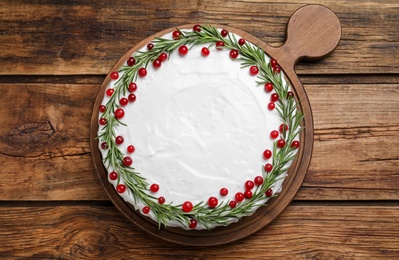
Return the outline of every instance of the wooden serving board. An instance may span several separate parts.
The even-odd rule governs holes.
[[[106,78],[99,91],[92,114],[90,136],[93,161],[99,178],[107,194],[117,208],[129,219],[141,228],[154,235],[165,240],[186,245],[204,246],[224,244],[243,238],[261,229],[271,222],[285,209],[295,196],[303,181],[310,163],[313,147],[313,121],[311,107],[305,90],[295,72],[294,67],[297,62],[302,59],[313,60],[322,59],[333,51],[339,42],[341,34],[341,28],[339,20],[333,12],[327,8],[319,5],[308,5],[297,10],[289,20],[287,28],[287,40],[281,47],[273,48],[250,34],[240,30],[226,26],[215,25],[219,28],[224,28],[243,37],[254,44],[264,49],[267,54],[278,61],[288,80],[298,102],[298,107],[304,114],[303,125],[304,129],[300,135],[301,145],[297,155],[297,159],[293,163],[283,184],[283,189],[279,196],[268,201],[268,206],[259,208],[252,216],[242,218],[239,222],[230,225],[226,227],[218,227],[211,230],[184,230],[180,228],[158,228],[158,224],[138,212],[118,195],[113,186],[109,183],[107,173],[103,166],[102,159],[98,146],[97,136],[99,115],[98,108],[104,97],[104,92],[110,81],[110,73]],[[116,70],[136,51],[145,46],[156,37],[160,37],[176,29],[170,28],[145,39],[127,52],[110,71]],[[178,28],[183,29],[192,28],[194,25],[185,25]]]

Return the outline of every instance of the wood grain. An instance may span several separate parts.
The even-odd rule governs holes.
[[[0,40],[2,44],[0,75],[20,75],[105,74],[126,51],[146,37],[167,28],[190,23],[201,23],[224,24],[246,31],[275,47],[284,43],[286,23],[294,11],[305,4],[298,0],[288,2],[281,0],[269,2],[247,0],[243,1],[181,1],[165,0],[153,2],[149,1],[134,1],[127,4],[123,1],[81,1],[77,2],[63,1],[29,2],[24,1],[6,0],[0,6],[0,14],[3,14],[0,25]],[[342,24],[342,39],[337,51],[328,59],[315,64],[300,64],[297,68],[298,74],[345,73],[357,74],[380,73],[397,73],[399,66],[399,35],[397,27],[397,15],[398,2],[394,0],[374,2],[366,1],[325,0],[313,1],[306,2],[326,5],[336,13]]]
[[[100,185],[90,158],[89,137],[89,122],[91,111],[99,85],[90,83],[70,84],[28,83],[26,84],[0,84],[0,92],[8,94],[0,97],[0,110],[4,112],[0,119],[0,163],[6,167],[8,171],[3,171],[0,180],[0,200],[101,200],[108,199]],[[305,85],[314,112],[315,134],[314,151],[310,167],[300,191],[296,199],[315,200],[357,200],[380,199],[398,200],[399,173],[399,101],[399,84],[376,84],[331,84],[327,85],[311,84]],[[7,99],[19,96],[12,106],[8,106]],[[11,178],[17,185],[8,185]],[[25,140],[31,140],[27,146]],[[8,114],[17,115],[10,118]]]
[[[89,120],[97,89],[96,85],[85,84],[81,85],[59,84],[16,84],[8,85],[0,85],[0,89],[7,94],[0,96],[0,109],[3,113],[0,117],[0,164],[8,170],[3,171],[0,183],[0,188],[3,192],[0,201],[9,199],[16,200],[64,200],[105,199],[105,195],[94,172],[89,144]],[[7,105],[10,99],[14,100],[12,106]],[[9,185],[12,179],[13,185]],[[7,115],[15,115],[11,117]]]
[[[336,14],[326,7],[319,5],[307,5],[300,8],[292,14],[287,24],[286,35],[286,42],[281,46],[271,49],[271,51],[266,50],[269,54],[277,59],[279,64],[282,68],[286,67],[293,71],[296,64],[299,60],[317,61],[323,59],[335,50],[341,38],[342,30],[340,22]]]
[[[177,259],[231,259],[300,258],[323,259],[399,259],[398,210],[399,137],[399,33],[397,23],[399,19],[399,4],[397,0],[377,1],[334,0],[284,1],[244,0],[240,1],[212,0],[183,1],[179,0],[139,1],[78,1],[56,0],[39,1],[5,0],[0,3],[0,142],[0,258],[9,259],[21,258],[58,259],[91,258]],[[184,247],[164,242],[146,233],[131,223],[111,205],[97,178],[91,161],[88,134],[91,111],[97,91],[109,70],[126,51],[146,37],[167,28],[189,23],[202,23],[225,24],[248,32],[275,47],[284,43],[286,23],[293,12],[305,4],[324,4],[336,13],[342,25],[342,38],[336,51],[325,60],[315,63],[299,63],[296,68],[308,94],[313,111],[315,131],[315,143],[312,161],[304,182],[293,203],[270,225],[244,240],[216,248]]]
[[[317,205],[310,206],[295,204],[286,209],[272,224],[253,235],[236,243],[213,247],[184,247],[174,244],[163,242],[149,235],[129,222],[112,207],[96,206],[68,206],[0,207],[0,256],[13,258],[22,257],[38,258],[87,259],[93,258],[100,259],[123,258],[146,259],[182,258],[187,259],[204,259],[213,258],[242,259],[291,257],[316,259],[378,257],[386,258],[399,258],[399,249],[397,241],[399,240],[399,205],[382,206],[338,205]],[[12,220],[19,218],[18,223]]]

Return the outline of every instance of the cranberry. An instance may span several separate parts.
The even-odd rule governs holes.
[[[277,66],[273,68],[273,72],[277,74],[279,74],[281,72],[281,68],[278,66]]]
[[[272,58],[270,61],[270,64],[273,69],[275,67],[278,66],[278,64],[276,60]]]
[[[117,108],[119,109],[116,109],[114,114],[117,119],[120,119],[124,117],[125,113],[123,109],[121,108]]]
[[[190,219],[189,226],[189,228],[193,229],[196,228],[197,224],[197,221],[194,219]]]
[[[244,198],[244,194],[241,192],[237,192],[235,195],[235,199],[237,202],[241,202]]]
[[[215,197],[210,197],[208,200],[208,204],[210,208],[214,208],[216,207],[218,203],[218,199]]]
[[[254,180],[255,184],[258,186],[262,185],[264,181],[263,177],[261,176],[256,176]]]
[[[222,37],[226,37],[228,35],[228,31],[224,29],[222,31],[221,29],[221,33],[220,31]]]
[[[267,82],[265,85],[265,91],[267,92],[271,92],[273,89],[273,84],[271,82]]]
[[[231,208],[235,208],[237,204],[237,202],[233,200],[229,202],[229,205]]]
[[[148,214],[150,211],[150,207],[148,206],[144,206],[142,210],[142,211],[144,214]]]
[[[282,133],[286,131],[288,131],[289,127],[288,129],[288,125],[284,124],[282,124],[279,126],[279,130],[281,134]]]
[[[103,113],[106,111],[106,106],[104,105],[100,105],[99,107],[99,111]]]
[[[271,188],[269,189],[265,192],[265,194],[267,197],[271,197],[273,195],[273,191]]]
[[[155,59],[153,62],[153,67],[156,68],[157,68],[161,67],[161,61],[159,59]]]
[[[176,31],[173,31],[172,35],[173,39],[177,40],[178,39],[181,37],[181,32],[178,30],[174,30]]]
[[[125,141],[124,140],[123,136],[117,136],[115,139],[116,144],[120,145],[121,144]]]
[[[237,50],[233,49],[234,50],[231,50],[229,54],[231,58],[232,59],[236,59],[238,57],[239,53]]]
[[[108,96],[112,96],[113,92],[114,94],[114,89],[111,88],[106,90],[106,95]]]
[[[269,110],[273,110],[275,108],[275,104],[272,102],[271,102],[268,104],[268,108]]]
[[[185,212],[191,212],[193,208],[193,207],[192,203],[188,201],[187,201],[183,203],[182,206],[182,210]]]
[[[148,50],[152,50],[154,48],[154,44],[150,43],[147,45],[147,48]]]
[[[119,75],[118,72],[112,72],[110,76],[111,78],[111,79],[115,80],[118,79]]]
[[[123,184],[118,184],[116,188],[116,189],[118,193],[122,193],[126,191],[126,186]]]
[[[155,192],[154,193],[158,191],[159,191],[159,185],[154,183],[154,185],[153,183],[150,187],[151,192]]]
[[[217,41],[216,44],[216,49],[218,50],[222,50],[224,46],[225,45],[223,41]]]
[[[107,124],[107,120],[104,118],[100,118],[99,123],[101,125],[106,125]]]
[[[121,98],[119,102],[121,106],[126,106],[128,103],[128,99],[123,97],[124,98]]]
[[[133,82],[132,81],[129,85],[129,87],[128,87],[130,92],[135,92],[137,89],[137,84]]]
[[[272,154],[271,150],[266,149],[263,153],[263,157],[266,159],[270,159],[272,155]]]
[[[109,175],[110,180],[116,180],[118,178],[118,174],[114,171],[112,171]]]
[[[279,97],[277,93],[273,93],[271,96],[271,101],[274,102],[278,101],[279,99]]]
[[[147,71],[146,68],[140,68],[138,71],[139,76],[144,77],[147,75]]]
[[[255,75],[258,74],[259,70],[257,66],[251,66],[249,70],[251,75]]]
[[[202,56],[206,56],[205,57],[209,55],[210,53],[209,49],[207,47],[203,47],[201,51]]]
[[[284,139],[280,139],[277,141],[277,145],[279,148],[283,148],[285,146],[286,142]]]
[[[300,144],[298,140],[297,142],[296,140],[292,142],[291,147],[293,148],[297,148],[295,149],[299,148]]]
[[[132,165],[133,161],[131,158],[132,157],[127,156],[125,158],[124,156],[123,163],[125,166],[129,166]]]
[[[180,46],[178,50],[181,56],[182,55],[183,56],[187,54],[188,53],[188,49],[187,46],[183,45],[181,46]]]
[[[245,198],[247,199],[251,199],[253,195],[253,194],[251,190],[246,190],[244,193]]]
[[[238,44],[241,45],[241,46],[245,44],[245,39],[241,38],[238,40]]]
[[[161,53],[158,59],[162,62],[166,61],[168,57],[166,53]]]
[[[127,65],[129,66],[133,66],[136,62],[136,61],[133,57],[129,57],[127,61]]]
[[[109,147],[108,146],[106,142],[102,142],[101,144],[101,148],[104,150],[105,150]]]
[[[160,204],[164,204],[166,200],[164,200],[166,199],[162,196],[158,198],[158,203]]]
[[[248,180],[247,182],[246,180],[245,186],[246,190],[252,190],[250,189],[254,188],[254,182],[250,180]]]
[[[195,31],[200,32],[201,30],[201,26],[198,24],[197,24],[193,26],[193,31]]]
[[[278,131],[274,130],[273,131],[272,130],[270,134],[271,138],[273,138],[274,139],[278,137],[279,135]]]
[[[220,193],[221,196],[226,196],[228,193],[228,189],[226,188],[221,188]]]
[[[264,170],[267,172],[271,172],[273,168],[273,166],[269,163],[268,163],[264,166]]]
[[[128,98],[129,102],[135,102],[136,98],[135,94],[129,94]]]
[[[128,153],[133,153],[135,151],[135,147],[133,145],[129,145],[127,148]]]

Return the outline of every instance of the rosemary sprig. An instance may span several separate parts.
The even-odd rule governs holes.
[[[102,116],[109,122],[100,131],[99,140],[108,144],[108,154],[103,158],[104,164],[118,172],[118,184],[121,177],[133,196],[135,202],[140,202],[150,207],[160,226],[167,226],[170,221],[176,221],[187,228],[192,218],[204,227],[209,229],[217,225],[226,225],[233,219],[238,219],[253,212],[254,208],[265,204],[265,192],[281,179],[288,168],[287,163],[295,159],[295,148],[289,147],[301,130],[300,125],[303,119],[302,113],[298,110],[295,99],[288,95],[289,88],[288,84],[284,82],[281,74],[273,72],[264,50],[248,42],[242,45],[239,44],[234,34],[229,33],[227,37],[223,37],[217,28],[210,25],[203,25],[200,32],[196,31],[183,31],[176,29],[182,34],[179,39],[156,38],[151,42],[155,45],[151,51],[137,51],[135,55],[136,63],[132,66],[123,65],[119,70],[121,76],[114,86],[114,93],[106,104],[106,110]],[[288,129],[282,133],[287,145],[280,149],[274,141],[273,154],[273,170],[267,173],[262,165],[263,184],[255,189],[252,197],[241,202],[234,208],[229,207],[229,201],[223,202],[214,208],[209,208],[203,201],[193,206],[192,211],[187,213],[182,210],[182,205],[159,204],[154,196],[150,195],[147,180],[133,168],[125,166],[122,162],[125,155],[118,148],[115,142],[115,127],[123,124],[112,115],[119,106],[117,101],[127,93],[129,83],[135,81],[138,76],[138,69],[146,67],[163,53],[171,54],[180,46],[185,45],[190,48],[195,45],[204,44],[215,45],[217,41],[223,41],[225,49],[238,50],[240,55],[237,59],[242,67],[257,66],[260,72],[256,82],[260,85],[269,82],[273,83],[275,91],[280,97],[276,107],[282,122],[288,125]]]

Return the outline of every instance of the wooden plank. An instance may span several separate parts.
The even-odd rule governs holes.
[[[322,185],[317,186],[315,185],[307,185],[307,180],[305,180],[304,183],[294,199],[296,201],[324,201],[328,200],[347,201],[371,201],[394,200],[398,200],[398,189],[386,188],[387,189],[377,188],[373,189],[367,188],[349,187],[351,188],[342,187],[329,187],[327,188]]]
[[[105,195],[94,172],[89,145],[89,124],[92,108],[97,90],[97,85],[74,85],[64,84],[60,85],[46,84],[19,84],[0,86],[3,93],[0,97],[0,109],[3,113],[0,117],[0,164],[5,170],[0,186],[3,194],[0,200],[6,199],[19,200],[69,200],[106,199]]]
[[[368,190],[381,190],[389,193],[392,187],[399,184],[399,140],[399,120],[398,116],[399,108],[399,88],[399,84],[378,85],[374,84],[366,85],[314,85],[306,87],[313,110],[315,129],[315,141],[312,162],[303,187],[330,188],[342,191],[342,197],[337,195],[336,199],[349,199],[342,189],[364,190],[366,197],[370,197]]]
[[[299,77],[302,84],[306,86],[315,85],[336,85],[381,84],[397,84],[399,81],[399,74],[370,74],[366,75],[346,74],[341,74],[337,75],[331,74],[322,74],[318,75],[304,74]],[[35,83],[46,84],[50,83],[55,84],[95,84],[99,86],[101,85],[106,77],[106,74],[100,74],[96,75],[25,75],[22,77],[18,75],[0,75],[0,84],[31,84]]]
[[[250,259],[290,257],[301,258],[395,258],[399,258],[399,209],[397,205],[382,206],[338,205],[322,206],[297,204],[290,206],[271,224],[255,234],[244,239],[230,244],[214,247],[187,247],[160,240],[146,233],[128,221],[112,207],[94,206],[0,207],[0,257],[17,258],[21,257],[34,258],[97,258],[106,259],[119,258],[152,259],[174,258],[195,259],[219,258],[238,259]]]
[[[1,21],[0,26],[0,41],[2,45],[0,75],[23,75],[103,74],[108,72],[116,61],[129,49],[146,37],[164,29],[188,23],[201,23],[224,24],[241,29],[250,33],[273,46],[281,45],[284,41],[286,25],[291,14],[305,3],[298,0],[288,2],[281,0],[268,2],[260,1],[177,1],[165,0],[153,2],[149,1],[135,1],[127,4],[123,1],[81,1],[77,2],[63,1],[31,2],[6,0],[0,6]],[[394,0],[375,3],[362,1],[325,0],[321,1],[308,1],[307,3],[322,4],[332,9],[340,19],[342,26],[342,35],[340,44],[331,57],[316,64],[301,63],[297,70],[299,74],[342,73],[359,73],[363,74],[374,73],[398,73],[399,65],[399,36],[396,24],[399,17],[397,10],[399,3]]]
[[[0,117],[0,163],[4,168],[0,182],[0,200],[103,200],[107,199],[94,170],[89,145],[89,124],[93,103],[99,86],[95,84],[58,84],[39,83],[35,84],[0,84],[0,110],[4,112]],[[399,121],[398,84],[352,84],[348,85],[305,85],[313,110],[315,125],[315,140],[312,161],[303,185],[296,199],[307,200],[398,200],[399,168]],[[13,100],[13,106],[9,105],[9,100]]]
[[[368,74],[370,75],[342,74],[337,75],[329,74],[324,74],[322,75],[301,75],[300,79],[303,85],[307,86],[314,85],[328,85],[326,86],[335,85],[354,85],[363,84],[363,85],[367,84],[371,85],[380,84],[394,84],[393,89],[399,81],[399,74]]]

